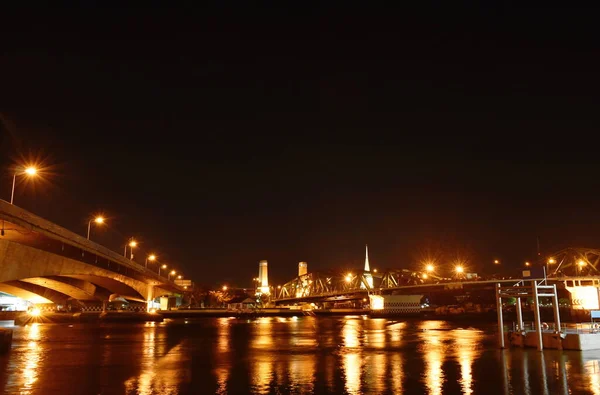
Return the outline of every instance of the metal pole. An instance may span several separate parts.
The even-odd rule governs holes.
[[[11,206],[13,204],[14,196],[15,187],[16,179],[16,171],[13,176],[12,190],[11,194],[11,198],[10,202]]]
[[[522,313],[521,298],[519,297],[518,296],[516,304],[517,322],[519,329],[520,332],[524,332],[524,327]]]
[[[538,346],[538,351],[543,351],[543,341],[541,325],[539,306],[539,301],[537,285],[534,279],[532,282],[533,297],[535,306],[534,313],[536,329],[537,340]]]
[[[559,306],[556,284],[554,284],[553,287],[553,294],[554,292],[553,299],[554,311],[555,327],[555,331],[560,337],[561,329],[561,324]],[[562,342],[559,336],[559,345],[562,345]]]
[[[502,304],[501,290],[501,286],[498,282],[496,285],[496,300],[497,308],[498,322],[499,340],[499,344],[500,348],[505,348],[504,337],[503,319]]]
[[[89,241],[90,237],[91,221],[91,219],[88,223],[87,236],[87,238]]]
[[[124,255],[125,258],[127,255],[127,244],[125,244]]]

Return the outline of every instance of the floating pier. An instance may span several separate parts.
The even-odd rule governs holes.
[[[600,311],[591,311],[592,323],[576,324],[574,328],[561,324],[556,285],[547,285],[545,279],[540,281],[532,280],[530,285],[526,285],[524,280],[513,286],[502,286],[499,282],[496,286],[496,294],[498,321],[498,339],[500,348],[506,348],[511,346],[522,347],[536,347],[540,352],[545,348],[571,350],[600,350],[600,330],[599,325],[593,322],[595,318],[600,318]],[[505,331],[503,318],[502,303],[502,298],[516,298],[516,307],[517,321],[512,330]],[[554,313],[554,324],[541,323],[539,304],[539,297],[551,297]],[[521,300],[524,296],[533,298],[534,310],[534,322],[528,326],[524,324],[521,306]]]

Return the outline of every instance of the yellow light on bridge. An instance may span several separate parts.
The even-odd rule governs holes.
[[[456,266],[455,269],[455,271],[458,273],[462,273],[464,272],[464,268],[463,267],[459,265],[460,266]]]
[[[580,259],[577,263],[579,267],[582,267],[586,264],[585,261],[581,260]]]
[[[525,262],[525,266],[529,267],[530,266],[530,262],[526,261],[528,262]]]
[[[25,169],[25,173],[31,176],[36,175],[37,173],[37,169],[35,167],[31,166]]]
[[[131,247],[135,247],[137,246],[137,242],[135,240],[131,240],[129,243],[130,248]]]
[[[165,265],[164,263],[161,267],[162,269],[166,269],[167,267],[166,263]]]
[[[148,260],[150,261],[154,261],[156,259],[156,255],[152,254],[148,256]]]
[[[494,262],[494,264],[500,264],[500,261],[497,259],[495,259]]]
[[[182,279],[182,276],[180,275],[177,276],[178,279]]]
[[[94,219],[94,222],[98,224],[103,224],[104,222],[104,218],[101,216],[99,216]]]
[[[223,291],[227,291],[228,287],[227,285],[224,285],[222,288]]]
[[[345,281],[349,283],[352,281],[352,276],[351,274],[347,274],[345,278]]]
[[[277,289],[281,289],[281,285],[279,285],[278,284]]]
[[[373,272],[376,273],[377,273],[377,269],[373,269]]]
[[[435,268],[434,267],[432,264],[427,264],[426,267],[426,271],[429,272],[433,272]]]
[[[555,264],[556,262],[557,261],[553,258],[550,258],[548,261],[549,264]]]
[[[423,279],[427,279],[428,277],[427,273],[423,273],[422,276]]]

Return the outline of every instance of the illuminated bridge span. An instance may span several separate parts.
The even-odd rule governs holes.
[[[370,294],[403,293],[419,293],[451,289],[476,290],[486,289],[493,290],[496,283],[514,284],[522,280],[521,278],[497,279],[468,279],[464,277],[444,278],[428,272],[405,269],[390,269],[377,272],[366,270],[352,273],[337,271],[323,271],[304,274],[290,281],[277,290],[274,301],[279,304],[300,302],[347,300],[363,298]],[[570,247],[556,252],[544,262],[547,268],[547,281],[570,291],[576,287],[586,286],[600,288],[600,250]],[[364,268],[369,268],[367,263]],[[537,268],[544,266],[540,264]]]
[[[37,303],[58,303],[63,304],[70,298],[82,301],[107,301],[112,294],[117,294],[130,301],[148,302],[159,296],[182,292],[181,288],[159,276],[154,272],[104,247],[55,224],[8,203],[0,200],[0,224],[2,231],[0,238],[0,291]]]

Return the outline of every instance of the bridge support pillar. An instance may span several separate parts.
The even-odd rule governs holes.
[[[149,284],[147,287],[147,298],[146,296],[147,304],[147,313],[148,311],[149,313],[153,306],[152,305],[154,298],[154,285]]]

